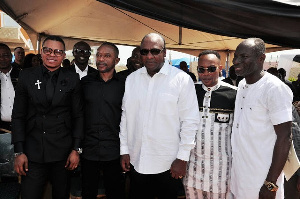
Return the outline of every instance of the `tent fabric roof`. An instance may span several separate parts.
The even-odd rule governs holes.
[[[167,48],[198,55],[200,50],[211,49],[222,51],[233,51],[241,41],[240,37],[259,37],[275,45],[268,44],[267,49],[278,49],[277,44],[288,47],[294,47],[300,43],[299,8],[285,6],[265,0],[261,0],[262,4],[255,3],[248,8],[249,4],[237,3],[240,1],[231,1],[227,4],[220,0],[189,0],[185,1],[179,0],[154,0],[140,1],[128,0],[122,1],[70,0],[21,0],[1,0],[0,8],[14,19],[26,30],[34,45],[37,40],[42,40],[45,35],[61,35],[66,42],[67,49],[71,49],[77,40],[86,40],[92,45],[98,45],[106,40],[118,44],[137,46],[145,34],[152,32],[157,32],[165,36]],[[217,33],[222,35],[211,34],[207,32]],[[268,10],[267,5],[272,5]]]
[[[268,0],[261,0],[257,1],[247,0],[189,0],[185,1],[179,0],[149,0],[145,1],[127,0],[99,0],[99,1],[152,18],[179,26],[206,32],[217,34],[242,38],[254,37],[260,37],[266,42],[283,46],[294,47],[299,47],[300,39],[300,6],[294,6]]]

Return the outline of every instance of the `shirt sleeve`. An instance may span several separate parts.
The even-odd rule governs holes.
[[[126,114],[125,105],[127,97],[127,90],[128,86],[125,85],[125,91],[122,102],[122,112],[120,126],[120,131],[119,135],[120,141],[120,155],[129,154],[128,144],[127,139],[127,133],[126,118]],[[129,81],[126,81],[126,85],[127,83]]]
[[[288,86],[281,82],[279,83],[281,84],[276,84],[272,87],[269,89],[268,96],[268,101],[267,101],[270,118],[272,122],[273,125],[276,125],[290,121],[292,121],[292,102],[293,96],[292,92]]]
[[[195,139],[198,128],[199,122],[199,110],[196,93],[194,84],[192,80],[192,79],[187,76],[186,77],[184,76],[182,84],[178,102],[179,118],[181,124],[180,137],[179,150],[177,156],[177,158],[185,161],[188,161],[190,156],[190,152],[193,147],[194,149],[195,143]]]

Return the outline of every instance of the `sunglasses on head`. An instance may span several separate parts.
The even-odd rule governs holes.
[[[52,48],[44,47],[43,46],[42,50],[44,54],[48,55],[52,54],[53,51],[54,55],[59,56],[63,56],[64,54],[64,50],[55,49],[53,50]]]
[[[206,68],[202,67],[198,67],[197,70],[199,73],[204,73],[206,69],[209,73],[214,72],[215,72],[217,67],[215,66],[210,66]]]
[[[73,49],[73,52],[76,54],[83,53],[81,54],[86,54],[87,55],[91,53],[90,50],[77,49]]]
[[[150,49],[141,49],[140,52],[141,55],[144,56],[148,55],[149,51],[153,56],[160,54],[164,49],[165,48],[161,49],[158,49],[154,48],[152,49],[148,50]]]

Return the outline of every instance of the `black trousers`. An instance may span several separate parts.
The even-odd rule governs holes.
[[[131,169],[130,180],[130,198],[133,199],[153,199],[156,197],[159,199],[177,199],[177,195],[180,183],[182,183],[181,180],[173,178],[170,173],[170,169],[162,173],[156,174],[141,174],[136,171],[137,170]]]
[[[109,161],[92,161],[82,158],[81,167],[82,165],[82,199],[96,199],[98,191],[98,184],[100,176],[100,171],[103,170],[104,185],[106,197],[108,199],[125,199],[125,192],[124,181],[125,181],[120,164],[120,160],[119,158],[115,160]]]
[[[68,199],[69,197],[70,182],[69,177],[70,172],[65,168],[66,161],[62,161],[50,163],[37,163],[29,161],[28,166],[28,172],[26,172],[26,176],[22,176],[21,183],[21,199],[41,199],[43,194],[44,189],[47,181],[50,180],[52,187],[52,199]]]

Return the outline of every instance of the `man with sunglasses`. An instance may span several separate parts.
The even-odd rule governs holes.
[[[127,60],[127,65],[125,66],[129,69],[118,72],[118,76],[124,81],[126,80],[127,76],[131,74],[133,72],[137,70],[143,66],[141,61],[140,48],[141,47],[137,47],[133,49],[131,57],[130,56]]]
[[[69,170],[73,170],[78,166],[79,160],[79,154],[81,153],[80,144],[83,134],[83,106],[80,82],[78,75],[65,68],[61,68],[61,64],[65,56],[65,45],[63,40],[57,36],[49,36],[43,41],[41,53],[43,65],[20,71],[19,82],[17,86],[15,99],[12,116],[12,143],[14,144],[15,158],[15,171],[22,176],[21,189],[21,199],[38,199],[42,198],[42,194],[46,181],[50,180],[52,187],[52,198],[69,198]]]
[[[91,54],[91,50],[90,45],[83,41],[79,41],[81,42],[78,42],[74,45],[73,50],[72,52],[75,59],[74,63],[75,64],[71,65],[70,70],[71,70],[79,74],[80,78],[80,79],[88,74],[98,72],[97,69],[94,68],[88,65],[89,58]]]
[[[121,155],[121,164],[124,171],[131,171],[130,177],[131,185],[130,184],[132,198],[139,199],[152,199],[156,197],[160,199],[176,199],[180,180],[186,174],[186,165],[190,155],[190,151],[194,146],[195,136],[199,121],[198,107],[194,84],[192,80],[188,74],[181,70],[171,66],[165,59],[166,54],[165,41],[161,35],[154,33],[150,33],[142,39],[140,52],[144,66],[127,77],[122,107],[122,115],[120,127]]]
[[[265,45],[264,41],[258,38],[250,38],[243,41],[238,45],[234,55],[233,62],[236,74],[245,77],[239,84],[235,105],[234,120],[232,131],[232,154],[233,158],[232,163],[231,189],[236,199],[270,198],[283,199],[283,168],[286,162],[291,142],[292,101],[293,95],[292,90],[278,78],[263,70],[263,66],[265,58]]]
[[[188,166],[186,178],[183,180],[185,187],[187,199],[210,198],[230,199],[229,181],[230,180],[231,150],[230,140],[231,136],[231,129],[233,121],[233,116],[236,91],[237,88],[224,82],[219,79],[219,73],[221,69],[220,60],[220,56],[217,51],[207,50],[199,53],[198,66],[198,73],[201,83],[195,85],[199,108],[200,116],[200,122],[196,139],[196,145],[191,152],[190,160]]]

